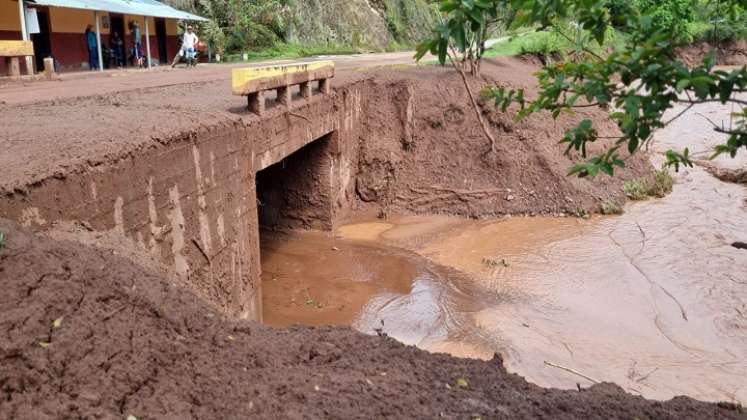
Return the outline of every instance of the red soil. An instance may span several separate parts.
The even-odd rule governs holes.
[[[488,362],[430,354],[385,337],[367,336],[345,328],[295,328],[277,331],[254,323],[222,319],[215,310],[187,290],[172,286],[133,263],[107,251],[31,234],[12,222],[0,219],[0,230],[8,237],[0,255],[0,332],[0,419],[125,418],[132,414],[139,419],[236,418],[577,418],[621,419],[744,418],[736,406],[702,403],[682,396],[667,402],[655,402],[627,394],[615,385],[603,384],[579,391],[545,390],[504,371],[499,356]]]

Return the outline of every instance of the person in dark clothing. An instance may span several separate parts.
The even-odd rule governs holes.
[[[140,67],[144,67],[145,63],[142,47],[142,37],[140,28],[138,22],[132,22],[131,27],[133,42],[133,57],[137,66]]]
[[[114,60],[114,64],[118,67],[123,67],[124,63],[123,48],[123,40],[117,32],[113,32],[111,39],[112,56]]]
[[[98,59],[97,40],[95,32],[92,29],[92,25],[88,24],[85,31],[87,45],[89,54],[89,69],[94,70],[98,68]]]

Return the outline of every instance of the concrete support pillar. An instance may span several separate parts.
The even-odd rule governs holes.
[[[327,94],[331,93],[331,84],[329,79],[323,79],[319,80],[319,89],[322,94]]]
[[[265,108],[265,99],[264,92],[263,91],[252,93],[248,95],[248,106],[250,111],[258,115],[263,115]]]
[[[146,15],[144,18],[145,22],[145,27],[146,47],[146,51],[147,67],[150,68],[152,67],[151,56],[150,40],[149,27],[149,19]]]
[[[103,57],[101,40],[100,27],[100,23],[98,13],[97,11],[94,11],[95,26],[97,46],[98,64],[99,72],[103,72],[104,68],[103,63]]]
[[[20,61],[18,57],[6,57],[6,64],[8,68],[8,70],[9,76],[14,77],[18,77],[21,75],[20,68]]]
[[[300,87],[301,95],[304,100],[308,100],[311,99],[312,95],[312,87],[311,82],[304,82],[300,84]]]
[[[281,87],[277,89],[277,99],[281,105],[286,106],[290,106],[292,97],[291,96],[291,90],[289,86],[284,86],[286,87]]]

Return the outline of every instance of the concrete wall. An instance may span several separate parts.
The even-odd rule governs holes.
[[[147,148],[135,158],[129,157],[111,164],[98,166],[85,173],[49,179],[8,196],[0,197],[0,216],[16,220],[27,226],[44,230],[56,221],[76,221],[88,223],[94,230],[118,232],[167,265],[201,295],[232,316],[261,320],[261,295],[258,218],[255,184],[255,173],[277,163],[312,142],[321,141],[310,146],[315,152],[305,158],[309,166],[315,168],[313,175],[296,184],[307,190],[299,201],[308,221],[304,226],[331,228],[338,217],[349,209],[354,197],[353,168],[357,167],[358,133],[362,111],[361,100],[364,83],[359,82],[337,90],[333,96],[317,97],[310,103],[294,105],[293,116],[281,109],[271,110],[265,118],[210,127],[167,145]],[[311,200],[310,197],[327,197],[322,200]]]

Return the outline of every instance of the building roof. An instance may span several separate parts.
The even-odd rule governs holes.
[[[154,17],[169,18],[184,20],[203,21],[209,20],[200,16],[179,10],[155,0],[27,0],[30,4],[97,11]]]

